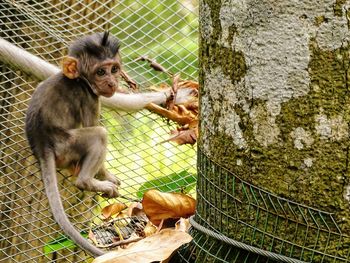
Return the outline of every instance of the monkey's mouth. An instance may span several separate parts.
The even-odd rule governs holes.
[[[109,93],[107,94],[105,93],[100,95],[108,98],[113,96],[115,94],[113,93]]]
[[[116,91],[116,88],[113,88],[107,91],[108,90],[105,90],[100,92],[100,95],[108,98],[113,96]]]

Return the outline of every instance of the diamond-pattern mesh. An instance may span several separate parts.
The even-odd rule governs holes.
[[[175,262],[194,262],[267,263],[275,263],[279,262],[296,263],[310,262],[321,263],[337,263],[350,262],[350,237],[347,231],[342,230],[341,222],[337,222],[334,214],[297,203],[264,190],[245,181],[213,160],[198,147],[198,168],[197,201],[196,215],[191,222],[194,228],[190,231],[194,241],[184,246],[177,255],[178,257]]]
[[[99,1],[85,0],[77,0],[61,1],[55,0],[33,1],[25,0],[19,1],[5,0],[0,2],[0,37],[56,65],[66,53],[67,43],[84,34],[108,29],[121,40],[124,67],[130,76],[144,88],[167,81],[167,76],[155,73],[144,64],[133,61],[140,55],[147,55],[155,59],[172,72],[181,72],[182,79],[197,79],[197,1],[193,0],[164,1],[110,0]],[[48,249],[47,243],[58,238],[62,233],[52,218],[44,193],[38,166],[31,154],[24,135],[24,116],[31,94],[39,81],[0,62],[0,248],[0,262],[74,262],[86,262],[88,256],[78,248]],[[136,193],[144,182],[185,171],[190,174],[194,174],[196,170],[195,149],[189,146],[176,146],[170,143],[157,144],[167,138],[172,125],[146,110],[134,114],[104,110],[101,122],[109,131],[107,167],[121,179],[123,188],[121,192],[125,199],[117,200],[122,202],[137,198]],[[78,229],[86,231],[99,221],[98,217],[100,208],[111,202],[91,193],[79,191],[73,185],[74,179],[69,174],[59,173],[59,179],[62,198],[70,219]]]

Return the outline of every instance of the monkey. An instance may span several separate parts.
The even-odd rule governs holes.
[[[39,162],[46,193],[54,218],[61,227],[65,234],[69,236],[75,243],[96,257],[105,253],[91,244],[79,234],[69,221],[64,211],[57,184],[56,168],[65,168],[78,167],[78,172],[75,184],[79,189],[103,193],[111,198],[119,196],[118,188],[120,184],[119,180],[104,167],[107,145],[107,134],[106,129],[99,125],[100,105],[99,96],[112,97],[118,88],[118,80],[121,69],[121,58],[119,54],[119,40],[111,35],[107,32],[88,35],[77,40],[69,47],[68,56],[64,57],[62,64],[62,71],[50,77],[39,85],[32,95],[25,118],[25,132],[32,151]],[[95,175],[101,176],[102,180],[95,179]]]
[[[79,246],[94,256],[100,256],[105,252],[97,248],[80,235],[70,222],[64,210],[59,193],[56,175],[56,168],[76,168],[77,176],[75,184],[79,189],[96,192],[100,192],[111,198],[119,196],[118,188],[120,184],[119,180],[106,169],[104,164],[107,148],[107,134],[106,129],[99,125],[100,105],[101,100],[108,107],[129,111],[141,110],[150,102],[160,104],[165,102],[171,91],[133,94],[118,94],[119,77],[121,72],[121,57],[119,53],[120,41],[108,32],[96,33],[79,38],[69,46],[67,56],[63,58],[61,71],[49,68],[41,74],[51,74],[47,79],[40,83],[32,95],[25,117],[25,133],[31,149],[39,163],[45,190],[53,216],[65,234]],[[190,99],[193,89],[181,89],[176,98],[176,103],[180,103]],[[34,61],[32,54],[17,49],[28,61]],[[45,65],[40,59],[34,59],[40,64]],[[99,176],[102,180],[95,179],[95,175]],[[9,51],[15,49],[10,46]]]

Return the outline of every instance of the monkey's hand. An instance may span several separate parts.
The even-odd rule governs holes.
[[[198,90],[196,89],[186,87],[186,88],[179,89],[177,92],[177,95],[175,100],[175,104],[187,104],[197,100],[198,94]]]
[[[118,179],[117,178],[115,175],[106,170],[102,175],[101,175],[103,179],[111,182],[117,186],[120,186],[121,184],[120,180]]]

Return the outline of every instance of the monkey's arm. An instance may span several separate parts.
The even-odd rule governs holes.
[[[152,103],[159,105],[165,103],[167,98],[170,96],[170,89],[167,90],[154,92],[136,93],[131,94],[115,93],[112,97],[108,98],[104,97],[99,97],[104,106],[116,109],[127,111],[135,111],[143,109],[147,104]],[[191,98],[191,93],[193,90],[189,88],[185,88],[179,90],[176,97],[176,104],[184,103]]]
[[[0,60],[5,63],[26,73],[35,77],[41,81],[45,80],[52,75],[56,74],[61,71],[59,68],[20,48],[1,38],[0,39]],[[159,92],[136,93],[132,94],[115,93],[111,98],[100,97],[103,106],[106,106],[110,108],[127,111],[135,111],[143,109],[149,103],[161,104],[165,103],[168,96],[170,96],[170,89],[165,91]],[[176,103],[182,103],[191,98],[190,97],[191,89],[180,89],[176,98]]]

